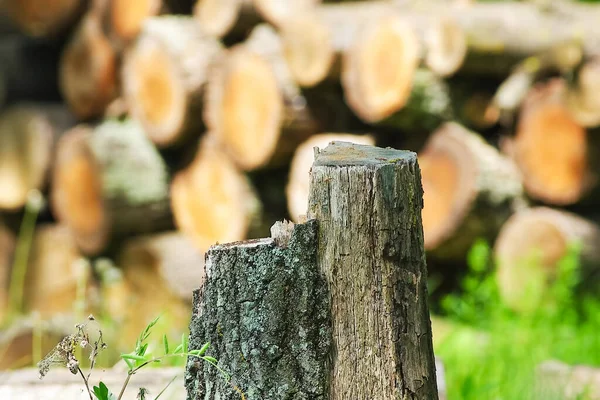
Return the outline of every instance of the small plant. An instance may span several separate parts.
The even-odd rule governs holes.
[[[201,349],[189,350],[187,336],[183,333],[181,343],[172,349],[165,334],[162,339],[164,353],[160,356],[153,356],[149,349],[148,339],[159,318],[158,316],[148,324],[137,339],[134,350],[129,353],[121,354],[121,359],[128,365],[127,376],[117,396],[102,381],[90,390],[90,376],[100,351],[108,348],[102,337],[102,332],[98,327],[96,340],[91,338],[89,324],[96,319],[90,314],[86,323],[76,325],[76,332],[64,338],[38,363],[38,367],[41,380],[48,373],[51,367],[56,366],[66,367],[74,374],[80,374],[87,390],[90,400],[121,400],[132,376],[136,374],[139,370],[153,363],[159,363],[164,359],[170,357],[197,357],[217,368],[229,382],[231,377],[219,367],[215,358],[204,355],[209,347],[209,343],[204,344]],[[86,349],[90,351],[89,359],[90,365],[87,375],[82,371],[79,360],[76,355],[78,349]],[[137,399],[149,400],[147,388],[139,388]],[[175,377],[154,399],[158,399],[173,381]]]

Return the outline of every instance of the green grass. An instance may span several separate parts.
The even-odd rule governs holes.
[[[600,300],[579,290],[579,259],[577,246],[560,262],[558,278],[550,285],[533,311],[525,315],[513,312],[501,301],[493,275],[493,267],[489,248],[485,242],[479,241],[473,247],[468,258],[469,272],[463,281],[461,294],[449,294],[440,302],[445,317],[458,326],[440,340],[434,340],[436,356],[444,361],[448,399],[469,399],[516,400],[533,398],[536,366],[543,361],[556,360],[569,364],[581,364],[600,366]],[[481,338],[485,339],[483,343],[474,340],[474,331]]]

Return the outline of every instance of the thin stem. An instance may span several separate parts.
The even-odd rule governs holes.
[[[94,400],[92,396],[92,392],[90,390],[89,386],[88,381],[83,373],[83,372],[79,366],[78,369],[78,370],[83,379],[87,390],[90,398],[90,400]]]
[[[134,372],[131,372],[134,370],[130,371],[129,371],[126,379],[118,396],[117,400],[121,400],[127,386]]]
[[[154,399],[154,400],[158,400],[158,399],[168,388],[174,381],[178,376],[179,375],[175,375],[171,380],[161,391]]]

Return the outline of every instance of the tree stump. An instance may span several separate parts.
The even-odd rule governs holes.
[[[211,246],[207,253],[205,284],[194,292],[194,304],[190,330],[190,350],[210,341],[209,352],[232,377],[226,382],[213,366],[193,358],[188,359],[185,378],[188,400],[211,399],[239,399],[242,390],[247,400],[262,399],[438,399],[431,329],[427,300],[426,270],[421,212],[423,201],[420,172],[415,153],[342,142],[334,142],[317,154],[311,172],[308,220],[303,223],[277,222],[271,229],[271,238]]]

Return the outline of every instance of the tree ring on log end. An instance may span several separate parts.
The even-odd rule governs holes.
[[[224,35],[232,29],[238,17],[241,6],[241,0],[198,0],[194,8],[193,12],[195,19],[199,21],[203,31],[208,34],[220,37]]]
[[[524,105],[518,125],[515,140],[515,159],[523,174],[525,188],[530,196],[559,205],[571,204],[579,200],[587,186],[587,133],[585,128],[578,123],[568,110],[563,101],[565,87],[563,81],[557,80],[536,88],[529,94]]]
[[[102,181],[91,150],[88,146],[87,142],[92,133],[90,128],[84,127],[77,127],[71,132],[60,139],[53,176],[52,207],[58,218],[70,227],[77,242],[84,252],[93,251],[102,246],[108,238],[109,229],[102,198]]]
[[[397,16],[387,16],[367,25],[358,36],[359,38],[343,55],[341,80],[345,91],[345,96],[348,103],[358,116],[368,122],[374,122],[384,119],[403,107],[408,100],[412,87],[413,76],[419,63],[420,58],[421,46],[415,31],[408,22]]]
[[[227,151],[231,153],[232,158],[244,169],[248,170],[256,168],[267,162],[275,149],[280,133],[283,109],[283,101],[274,72],[268,63],[261,56],[242,48],[231,50],[224,69],[221,104],[219,113],[216,117],[218,126],[214,132],[221,142],[227,143]]]
[[[126,41],[132,40],[139,32],[145,18],[149,16],[155,15],[159,12],[161,5],[161,0],[138,0],[134,1],[128,0],[112,0],[111,5],[111,25],[113,30],[118,37]]]
[[[129,93],[129,97],[138,100],[130,104],[133,113],[138,115],[140,120],[145,122],[146,132],[151,140],[159,146],[168,144],[174,140],[178,134],[179,127],[183,124],[187,107],[185,103],[187,98],[184,83],[177,67],[171,58],[167,56],[162,44],[150,37],[142,36],[136,43],[134,49],[128,52],[124,66],[124,76],[125,91]]]
[[[281,34],[284,50],[284,55],[288,63],[291,72],[295,80],[300,86],[309,87],[313,86],[320,82],[325,78],[332,67],[335,59],[335,54],[330,31],[311,14],[307,13],[289,20],[281,29]]]

